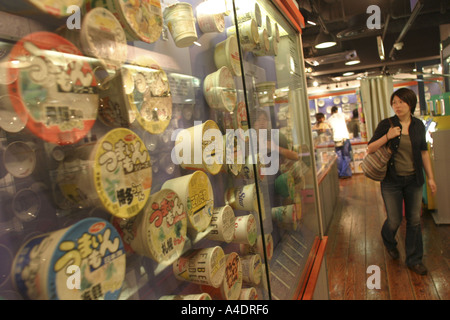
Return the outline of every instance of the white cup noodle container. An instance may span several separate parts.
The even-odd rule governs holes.
[[[144,56],[140,56],[132,60],[130,64],[124,66],[128,71],[133,82],[133,90],[127,95],[128,101],[136,117],[137,121],[143,129],[153,134],[159,134],[165,131],[169,124],[172,117],[172,100],[169,82],[166,72],[160,66],[156,61],[149,57]]]
[[[271,260],[273,256],[273,251],[274,247],[272,235],[270,234],[265,234],[265,240],[266,250],[264,250],[263,244],[262,237],[260,234],[257,238],[257,239],[256,243],[252,245],[244,244],[240,244],[240,249],[241,255],[260,254],[261,257],[264,256],[268,259],[266,260]]]
[[[80,7],[83,5],[83,0],[62,0],[58,1],[54,0],[16,0],[12,1],[3,1],[0,5],[0,9],[4,9],[10,11],[23,15],[33,15],[33,16],[37,13],[43,13],[47,14],[52,15],[58,18],[66,17],[72,15],[72,11],[68,10],[71,6],[75,6]]]
[[[138,113],[135,111],[133,101],[130,96],[134,89],[134,84],[133,79],[129,70],[125,68],[121,68],[116,71],[114,76],[105,84],[103,90],[100,90],[99,97],[98,117],[105,125],[115,128],[120,128],[118,127],[129,128],[135,121]]]
[[[259,28],[258,33],[259,37],[259,41],[255,48],[252,51],[255,55],[260,56],[264,56],[268,54],[270,48],[270,44],[268,34],[266,29],[264,28]]]
[[[233,251],[232,253],[225,255],[225,268],[223,281],[219,288],[205,285],[201,286],[202,291],[207,292],[211,296],[213,300],[238,300],[241,292],[243,278],[242,275],[242,266],[239,255]]]
[[[17,133],[21,131],[25,128],[27,121],[28,115],[24,113],[20,115],[15,112],[13,105],[15,104],[19,104],[21,103],[20,99],[16,96],[11,96],[5,95],[0,97],[0,128],[7,132],[13,133]],[[12,100],[16,101],[13,103],[10,101]]]
[[[243,167],[243,157],[241,145],[238,140],[238,137],[233,134],[225,134],[224,137],[224,153],[223,158],[225,162],[222,172],[231,172],[235,176],[239,175]]]
[[[240,295],[239,300],[258,300],[258,297],[256,289],[253,287],[249,287],[251,288],[242,288],[241,291]]]
[[[280,35],[279,30],[278,23],[274,23],[274,32],[273,36],[275,37],[276,42],[279,42],[280,40]]]
[[[192,45],[198,38],[196,30],[195,21],[193,10],[191,4],[184,2],[178,2],[168,6],[164,10],[164,21],[166,22],[173,39],[177,47],[183,48]]]
[[[222,241],[229,243],[233,240],[234,236],[235,228],[235,215],[233,209],[228,205],[218,208],[214,208],[212,219],[210,224],[211,230],[206,237],[211,240]]]
[[[253,214],[249,214],[242,216],[236,217],[235,224],[235,230],[234,237],[232,242],[235,243],[253,245],[255,244],[257,237],[257,227],[255,218]]]
[[[238,4],[237,13],[237,19],[238,23],[244,22],[253,19],[257,23],[257,27],[261,27],[262,25],[262,17],[260,8],[258,4],[254,1],[243,1]],[[234,24],[234,19],[232,19],[232,20]]]
[[[268,37],[271,37],[273,34],[272,25],[270,17],[267,15],[266,15],[264,20],[263,21],[263,26],[267,31]]]
[[[11,76],[18,76],[18,80],[8,86],[10,96],[19,98],[11,101],[17,114],[26,114],[28,118],[26,124],[27,128],[34,134],[47,142],[63,145],[76,143],[83,138],[91,129],[96,121],[98,105],[97,83],[91,67],[87,61],[78,57],[83,55],[72,43],[56,34],[48,32],[36,32],[27,35],[15,44],[10,54],[11,61],[27,59],[29,66],[20,69],[9,69]]]
[[[192,229],[198,232],[204,231],[210,224],[212,218],[214,199],[213,190],[208,177],[203,171],[197,171],[192,174],[168,180],[163,184],[162,189],[170,189],[176,192],[180,198],[186,210],[188,221],[188,228]]]
[[[253,19],[251,19],[246,21],[240,22],[238,26],[239,28],[239,37],[242,48],[247,51],[253,50],[259,43],[259,38],[257,22]],[[232,35],[236,36],[236,26],[231,26],[226,29],[227,36],[229,37]]]
[[[257,56],[277,56],[278,54],[278,43],[275,39],[275,36],[272,36],[268,38],[269,42],[269,50],[265,52],[264,50],[254,51],[254,54]]]
[[[199,4],[196,9],[197,15],[197,20],[200,30],[204,33],[218,32],[219,33],[223,32],[225,28],[225,21],[223,13],[212,13],[211,11],[216,4],[212,1],[206,1]]]
[[[173,272],[175,277],[179,280],[186,281],[202,285],[208,285],[217,288],[222,284],[225,272],[225,255],[221,247],[217,246],[216,247],[197,249],[189,251],[176,260],[173,264]]]
[[[237,39],[235,35],[230,35],[227,39],[219,43],[215,46],[214,57],[215,64],[218,69],[225,66],[231,71],[234,76],[241,76],[241,72],[240,57]]]
[[[162,296],[158,299],[161,300],[203,300],[201,301],[208,300],[212,300],[211,296],[207,293],[203,293],[199,294],[181,295],[170,295]]]
[[[267,81],[269,82],[261,82],[256,84],[256,91],[258,102],[260,107],[264,107],[273,106],[274,104],[274,99],[276,83],[271,81]]]
[[[120,23],[114,15],[108,10],[104,8],[94,8],[85,15],[83,21],[81,28],[80,42],[84,53],[89,56],[97,58],[106,68],[114,70],[118,69],[124,62],[127,58],[128,52],[127,41],[125,33]]]
[[[232,112],[235,108],[237,103],[237,95],[236,88],[234,80],[232,73],[228,67],[224,66],[216,71],[206,76],[203,86],[203,91],[206,101],[210,108],[217,109],[224,111]]]
[[[113,13],[119,20],[124,30],[128,40],[132,41],[136,40],[140,40],[144,42],[151,43],[155,42],[160,37],[163,26],[163,19],[161,5],[161,1],[157,0],[141,0],[137,1],[119,0],[85,0],[86,4],[86,9],[89,10],[94,7],[104,7]]]
[[[179,197],[174,191],[168,189],[164,189],[150,196],[146,206],[138,215],[130,219],[114,219],[113,223],[117,228],[128,250],[127,245],[135,252],[141,255],[149,257],[159,263],[170,262],[177,258],[181,255],[186,240],[187,222],[185,209]]]
[[[108,132],[96,142],[81,146],[74,150],[73,154],[62,162],[58,168],[57,183],[61,192],[68,200],[77,205],[87,207],[100,206],[114,216],[121,218],[130,218],[138,214],[144,207],[149,197],[152,183],[152,172],[150,156],[142,140],[131,130],[124,128],[117,128]]]
[[[13,263],[12,274],[14,284],[17,289],[26,299],[53,300],[118,299],[125,276],[126,264],[125,252],[121,238],[114,227],[106,221],[98,218],[87,218],[67,228],[34,237],[26,242],[18,252]]]
[[[16,141],[9,144],[6,148],[3,153],[3,162],[5,167],[8,172],[16,178],[24,178],[30,176],[34,172],[36,165],[36,147],[32,142]]]
[[[252,211],[257,211],[258,209],[257,203],[256,186],[255,184],[243,185],[245,186],[234,187],[227,189],[225,195],[225,200],[226,204],[230,205],[233,209],[237,210]]]
[[[294,205],[290,205],[277,207],[272,208],[272,220],[276,222],[277,223],[279,227],[291,230],[296,230],[297,228],[297,208],[300,206],[296,204],[292,204]]]
[[[241,256],[241,260],[243,276],[243,281],[248,284],[255,285],[259,285],[262,277],[262,262],[260,254],[252,254],[250,255]]]
[[[222,170],[223,164],[223,151],[224,147],[222,134],[217,124],[211,120],[207,120],[206,122],[180,131],[176,136],[175,151],[177,161],[182,168],[193,170],[201,170],[214,175],[218,174]]]

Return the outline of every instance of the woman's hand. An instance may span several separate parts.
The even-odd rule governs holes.
[[[434,179],[428,179],[428,185],[432,194],[432,195],[436,195],[437,187]]]
[[[388,131],[386,135],[387,139],[390,140],[398,136],[400,136],[401,132],[401,129],[398,125],[397,127],[391,127]]]

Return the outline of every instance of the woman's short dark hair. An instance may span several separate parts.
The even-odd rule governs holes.
[[[320,119],[324,119],[325,118],[324,114],[319,112],[320,113],[316,113],[315,115],[317,123],[318,122],[319,122]]]
[[[390,102],[392,107],[393,100],[395,96],[396,96],[406,103],[407,103],[410,108],[410,109],[411,114],[414,114],[417,102],[417,97],[414,91],[410,89],[406,88],[401,88],[397,90],[391,95],[391,97]]]

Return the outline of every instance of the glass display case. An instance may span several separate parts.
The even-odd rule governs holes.
[[[306,88],[300,30],[282,2],[213,0],[201,1],[110,0],[46,1],[0,1],[0,19],[5,26],[0,33],[0,153],[0,299],[242,300],[300,299],[307,286],[322,236],[320,210],[317,198],[317,176]]]

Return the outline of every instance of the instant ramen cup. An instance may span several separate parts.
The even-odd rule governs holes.
[[[118,128],[108,132],[96,142],[83,145],[75,149],[72,155],[65,158],[58,168],[56,181],[62,194],[76,206],[86,207],[99,206],[108,211],[111,215],[121,218],[130,218],[138,214],[144,207],[149,197],[152,183],[152,172],[150,156],[142,140],[131,130],[124,128]]]
[[[225,66],[223,66],[216,71],[206,76],[203,86],[203,92],[207,103],[210,108],[217,109],[224,111],[232,112],[235,108],[237,103],[237,95],[236,88],[233,76],[229,68]]]
[[[234,237],[232,242],[235,243],[246,244],[251,246],[255,244],[257,237],[257,227],[255,218],[253,214],[236,217],[235,224],[235,230]]]
[[[233,240],[234,236],[235,228],[235,217],[233,209],[227,205],[222,207],[214,209],[210,226],[211,226],[211,230],[206,237],[206,238],[210,240],[223,241],[229,243]]]
[[[215,64],[218,69],[225,66],[232,72],[233,76],[241,76],[240,56],[236,35],[230,35],[227,39],[219,43],[215,46],[214,57]]]
[[[243,277],[243,282],[249,284],[258,286],[262,277],[262,262],[260,254],[252,254],[250,255],[241,256],[241,261]]]
[[[114,219],[113,224],[118,230],[121,235],[127,249],[152,259],[159,263],[170,262],[179,257],[183,250],[186,239],[187,222],[185,209],[179,197],[174,191],[168,189],[164,189],[150,196],[146,207],[136,216],[130,219]]]
[[[154,59],[143,55],[134,59],[128,64],[124,66],[130,76],[130,80],[132,84],[133,89],[126,93],[126,98],[127,102],[136,118],[138,124],[145,130],[153,134],[159,134],[165,131],[169,124],[172,117],[172,97],[168,78],[166,73]]]
[[[216,287],[204,285],[201,286],[202,290],[207,293],[215,300],[238,300],[242,286],[242,267],[239,255],[233,251],[232,253],[225,255],[225,271],[223,280],[220,286]]]
[[[17,289],[26,299],[41,300],[67,300],[118,299],[125,276],[126,264],[125,252],[121,238],[114,227],[106,221],[98,218],[87,218],[69,227],[35,237],[27,241],[19,250],[13,263],[12,272],[13,283]]]
[[[134,1],[122,0],[85,0],[86,4],[84,8],[88,11],[95,7],[104,7],[114,14],[120,22],[124,30],[128,40],[133,41],[138,40],[149,43],[152,43],[158,40],[161,34],[163,27],[163,18],[161,6],[161,1],[157,0],[138,0]]]
[[[207,120],[206,122],[180,131],[176,136],[175,149],[175,154],[178,162],[182,168],[194,170],[201,170],[209,173],[215,175],[219,173],[223,166],[223,151],[224,147],[222,134],[215,122],[211,120]]]
[[[197,232],[201,232],[205,230],[209,227],[212,218],[214,199],[213,190],[208,177],[203,171],[197,171],[192,174],[168,180],[162,185],[162,189],[170,189],[176,192],[180,198],[186,210],[188,222],[188,228],[195,230]]]
[[[7,146],[3,153],[3,158],[2,160],[7,171],[16,178],[24,178],[30,176],[34,172],[36,165],[37,160],[36,157],[36,147],[33,142],[16,141],[7,145]]]
[[[251,19],[246,21],[240,22],[238,26],[239,30],[239,39],[243,50],[248,51],[253,50],[258,44],[260,40],[259,37],[257,24],[254,19]],[[237,37],[236,32],[236,26],[232,26],[226,29],[227,36],[229,37],[233,35]]]
[[[272,81],[267,81],[269,82],[261,82],[256,84],[256,91],[258,102],[260,107],[264,107],[273,106],[274,104],[274,99],[275,93],[276,83]]]
[[[82,54],[72,43],[54,33],[46,32],[35,32],[26,36],[16,43],[10,54],[10,60],[26,60],[30,62],[28,67],[17,69],[9,68],[9,77],[18,79],[7,87],[15,110],[18,115],[24,115],[28,117],[26,125],[29,130],[38,137],[48,142],[63,145],[76,143],[83,138],[91,129],[96,121],[98,104],[97,83],[93,72],[88,62],[81,58]]]
[[[258,297],[256,289],[253,287],[249,287],[251,288],[242,288],[241,291],[240,295],[239,300],[258,300]]]
[[[239,2],[237,9],[237,17],[238,23],[239,23],[253,19],[257,23],[257,27],[261,27],[262,25],[262,17],[260,8],[257,2],[255,1],[241,1],[243,2]],[[232,18],[233,22],[234,24],[234,20]]]
[[[192,45],[198,38],[195,24],[195,20],[191,4],[184,2],[178,2],[170,5],[164,9],[164,21],[166,22],[173,39],[177,47],[183,48]]]
[[[268,34],[266,29],[260,28],[259,27],[258,33],[259,37],[259,41],[258,43],[252,51],[256,56],[263,56],[268,55],[268,53],[270,49],[270,44]]]
[[[225,255],[221,247],[217,246],[215,247],[191,250],[176,260],[173,264],[173,272],[176,279],[203,285],[208,285],[217,288],[220,286],[224,279],[225,267]]]
[[[21,131],[25,128],[27,122],[28,116],[25,114],[18,115],[14,109],[13,105],[21,103],[21,100],[16,96],[12,96],[4,95],[0,97],[0,128],[7,132],[13,133],[17,133]],[[14,100],[14,102],[11,101]]]
[[[256,211],[258,210],[256,190],[256,184],[250,184],[248,185],[240,186],[227,189],[225,195],[225,200],[226,204],[230,205],[233,209],[237,210],[252,211]]]
[[[204,33],[216,32],[220,33],[224,31],[225,25],[224,13],[212,12],[213,8],[217,4],[213,1],[204,1],[198,5],[196,9],[197,15],[197,20],[200,30]]]

